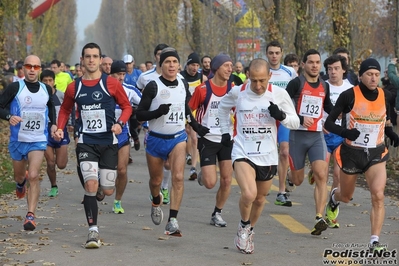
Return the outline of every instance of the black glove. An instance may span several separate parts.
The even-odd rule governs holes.
[[[398,147],[399,145],[399,139],[398,135],[394,132],[392,127],[385,127],[385,134],[390,140],[390,144],[394,146],[394,147]]]
[[[194,129],[200,137],[202,137],[206,135],[210,131],[209,128],[205,127],[200,124],[197,125],[199,126],[195,129]]]
[[[205,127],[200,124],[195,120],[192,120],[190,123],[190,125],[197,134],[201,137],[205,136],[208,132],[209,134],[209,128]]]
[[[159,117],[163,115],[166,115],[169,111],[171,104],[162,104],[158,107],[157,112],[159,116]]]
[[[229,133],[224,133],[226,134],[222,134],[221,144],[222,144],[227,147],[231,147],[233,143],[231,139],[231,137]]]
[[[80,120],[79,118],[75,120],[74,131],[74,138],[79,138],[80,133],[79,122],[80,124]]]
[[[280,110],[278,106],[273,103],[274,102],[269,101],[270,105],[268,108],[269,111],[271,116],[275,119],[279,121],[281,121],[285,119],[286,118],[286,114],[281,110]]]
[[[342,137],[348,139],[352,141],[356,140],[359,136],[360,135],[360,131],[358,129],[354,128],[353,128],[349,130],[348,129],[344,129],[341,134]]]

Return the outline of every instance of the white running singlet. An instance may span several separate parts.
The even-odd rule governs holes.
[[[297,77],[297,74],[295,70],[291,67],[280,64],[280,68],[278,69],[274,69],[270,68],[270,72],[272,73],[271,79],[270,77],[269,83],[280,87],[285,89],[290,81],[296,77]]]
[[[152,101],[149,111],[153,111],[159,108],[160,104],[171,104],[168,114],[162,116],[156,119],[149,120],[149,128],[154,132],[167,135],[171,135],[185,129],[185,112],[186,90],[184,84],[181,79],[177,79],[178,83],[177,87],[168,87],[162,83],[159,77],[154,80],[157,85],[157,94]]]

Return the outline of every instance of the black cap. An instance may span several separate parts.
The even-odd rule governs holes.
[[[126,65],[124,61],[120,60],[115,60],[117,61],[113,61],[113,63],[111,65],[111,69],[110,74],[112,74],[122,72],[126,72]]]
[[[179,55],[178,55],[176,50],[175,49],[171,47],[166,47],[168,48],[163,49],[160,56],[160,66],[162,66],[162,64],[167,57],[172,56],[176,58],[180,63],[180,60]]]
[[[200,59],[197,53],[194,52],[189,55],[186,63],[187,65],[196,63],[199,64],[200,64]]]
[[[367,58],[361,63],[359,71],[359,77],[363,75],[362,74],[370,69],[374,69],[380,71],[381,71],[381,69],[380,65],[376,59],[372,58]]]
[[[213,58],[211,62],[211,71],[214,73],[218,70],[220,66],[227,62],[232,62],[232,60],[229,55],[225,54],[219,54]]]

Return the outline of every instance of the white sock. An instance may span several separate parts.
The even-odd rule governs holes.
[[[171,178],[171,171],[164,168],[163,170],[163,174],[164,174],[161,186],[162,189],[168,189],[169,187],[169,182]]]
[[[95,226],[91,226],[89,229],[89,231],[96,231],[98,234],[98,226],[94,225]]]
[[[338,203],[335,199],[335,194],[333,194],[331,198],[333,203],[336,205]]]
[[[372,243],[376,241],[377,242],[379,242],[379,236],[375,235],[371,235],[370,242],[370,244],[374,244]]]

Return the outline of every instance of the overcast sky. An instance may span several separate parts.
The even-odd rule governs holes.
[[[77,38],[79,39],[77,40],[83,40],[84,36],[84,31],[87,26],[93,23],[96,19],[98,15],[100,8],[102,0],[76,0],[77,4],[77,19],[76,23],[78,34]]]

